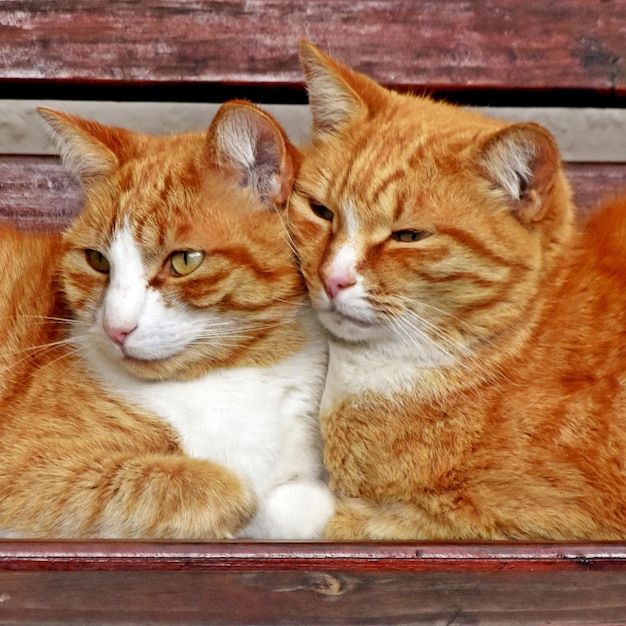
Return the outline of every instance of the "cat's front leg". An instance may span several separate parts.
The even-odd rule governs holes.
[[[259,539],[282,540],[314,540],[322,538],[324,530],[335,509],[334,497],[326,484],[322,480],[302,479],[295,479],[272,488],[265,499],[260,500],[257,514],[253,522],[241,535]]]
[[[97,534],[101,536],[208,540],[232,538],[254,515],[256,508],[256,499],[252,491],[239,476],[219,464],[182,455],[153,455],[127,460],[120,464],[118,471],[110,477],[110,493],[105,494],[104,505]]]

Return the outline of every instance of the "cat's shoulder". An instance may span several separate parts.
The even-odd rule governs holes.
[[[30,293],[35,299],[32,305],[43,306],[43,294],[48,292],[52,295],[52,284],[57,268],[58,261],[63,250],[62,235],[56,232],[35,232],[20,230],[13,226],[2,224],[0,228],[0,265],[3,269],[2,279],[0,283],[0,300],[4,303],[19,296],[21,306],[26,309],[29,305],[26,301]]]
[[[622,269],[624,281],[626,281],[626,195],[613,197],[607,200],[589,215],[582,225],[582,246],[589,251],[594,258],[606,266]]]
[[[21,229],[10,223],[0,223],[0,243],[2,243],[2,251],[9,249],[17,250],[27,252],[31,248],[48,248],[52,246],[59,246],[62,239],[62,233],[54,231],[38,231]]]
[[[624,238],[626,234],[626,195],[614,196],[609,198],[603,202],[594,210],[592,210],[583,225],[585,233],[588,237],[602,239],[606,243],[614,243],[618,245],[623,249],[626,249],[626,239]]]

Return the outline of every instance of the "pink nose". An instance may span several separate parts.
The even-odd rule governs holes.
[[[136,326],[131,328],[115,327],[111,327],[105,324],[104,329],[106,333],[114,342],[120,346],[123,346],[129,335],[135,330]]]
[[[331,299],[335,298],[341,291],[356,284],[356,280],[346,274],[340,273],[342,274],[333,274],[325,278],[324,279],[324,287],[326,292]]]

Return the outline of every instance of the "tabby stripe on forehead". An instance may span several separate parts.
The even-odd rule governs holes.
[[[380,181],[373,189],[369,197],[369,202],[374,205],[378,204],[380,198],[394,182],[402,180],[405,175],[404,169],[397,168]],[[397,213],[398,206],[396,202],[396,207],[395,212]],[[397,219],[399,215],[394,215],[395,219]]]
[[[344,170],[343,175],[336,177],[335,182],[331,190],[333,195],[338,197],[342,195],[348,187],[348,182],[351,176],[357,169],[357,160],[359,155],[363,156],[367,144],[370,138],[368,135],[362,135],[358,140],[352,150],[353,153],[357,155],[348,165]]]
[[[148,214],[140,215],[133,215],[132,224],[134,231],[136,240],[142,241],[146,223],[150,217]]]
[[[358,179],[356,182],[355,192],[358,188],[359,193],[363,193],[361,186],[364,181],[368,183],[371,181],[376,180],[378,171],[381,167],[381,158],[384,158],[387,153],[390,142],[388,135],[384,132],[379,135],[372,137],[366,134],[363,138],[369,145],[358,155],[357,159],[353,164],[352,171],[357,173]],[[392,173],[392,178],[402,177],[403,171],[399,169]]]
[[[396,223],[399,220],[405,208],[407,195],[406,190],[403,188],[397,192],[394,205],[394,211],[393,218]]]
[[[410,170],[415,170],[419,169],[422,162],[426,153],[426,144],[422,142],[416,146],[413,151],[409,156],[407,160],[407,164]]]
[[[172,186],[173,178],[172,174],[169,170],[163,178],[162,183],[159,190],[159,199],[165,204],[167,204],[168,195]]]

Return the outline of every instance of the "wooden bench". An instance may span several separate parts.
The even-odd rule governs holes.
[[[91,0],[4,0],[0,8],[0,112],[0,217],[34,228],[61,228],[80,208],[79,186],[63,172],[56,157],[17,150],[1,139],[11,122],[6,110],[60,98],[81,107],[96,101],[125,101],[141,109],[144,102],[217,103],[235,97],[305,110],[306,98],[296,53],[298,39],[306,37],[336,57],[392,87],[422,91],[465,105],[515,108],[517,113],[571,120],[558,140],[574,140],[583,147],[567,165],[581,209],[591,209],[600,196],[626,187],[626,0],[556,0],[552,2],[423,0],[299,0],[200,0],[192,2],[149,0],[98,2]],[[626,623],[626,543],[588,544],[485,544],[185,543],[0,541],[0,623],[246,623],[250,624],[561,623]],[[609,161],[586,159],[584,148],[594,142],[597,127],[585,136],[576,121],[595,114],[618,120],[607,135],[616,148]]]

